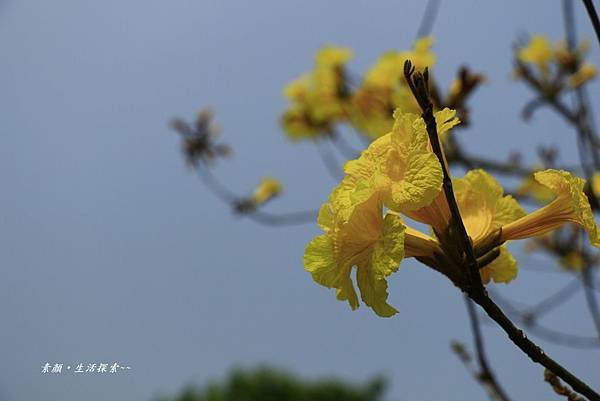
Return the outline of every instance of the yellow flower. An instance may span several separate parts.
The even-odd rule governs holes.
[[[255,206],[260,205],[266,202],[280,194],[282,190],[282,184],[277,180],[269,177],[265,177],[254,191],[250,199]]]
[[[365,86],[386,87],[393,87],[399,83],[403,75],[403,67],[401,63],[400,53],[394,51],[390,51],[385,53],[377,60],[376,64],[365,73],[364,82]]]
[[[545,74],[549,72],[549,68],[550,62],[554,59],[555,55],[552,45],[548,39],[541,35],[533,35],[526,47],[519,49],[518,54],[519,60],[525,63],[530,63],[535,65],[539,68],[541,72]]]
[[[429,204],[436,196],[440,192],[442,180],[442,171],[438,159],[431,151],[425,125],[421,117],[410,113],[403,113],[398,109],[394,114],[395,122],[391,132],[375,140],[361,155],[357,160],[349,161],[344,168],[346,174],[355,178],[362,187],[381,193],[384,205],[395,212],[404,213],[421,208]],[[444,110],[436,113],[436,119],[440,119],[440,132],[445,133],[456,123],[453,112],[449,110]]]
[[[453,180],[453,187],[463,222],[469,236],[473,242],[475,249],[491,235],[495,234],[500,227],[516,220],[525,215],[525,212],[516,200],[510,195],[505,195],[502,186],[490,175],[482,170],[471,170],[462,178]],[[517,276],[517,265],[515,260],[505,247],[501,247],[499,255],[489,264],[480,270],[482,281],[487,284],[491,279],[496,282],[509,282]]]
[[[285,111],[281,118],[281,124],[289,139],[295,141],[312,138],[315,138],[322,134],[323,130],[326,128],[326,124],[320,124],[311,120],[310,114],[304,109],[300,107],[292,107]]]
[[[431,52],[430,47],[434,40],[430,37],[417,39],[412,50],[402,52],[390,51],[383,54],[377,61],[365,74],[362,84],[355,92],[351,102],[350,119],[355,126],[373,139],[380,137],[390,131],[393,125],[392,111],[398,108],[405,112],[419,113],[420,109],[405,81],[403,71],[405,61],[410,59],[415,67],[421,69],[426,67],[431,68],[435,63],[435,55]]]
[[[598,72],[596,68],[593,64],[589,63],[584,63],[579,69],[579,70],[569,77],[567,81],[567,86],[574,88],[579,86],[596,77]]]
[[[486,248],[489,240],[497,237],[499,228],[525,215],[524,211],[515,199],[511,196],[506,196],[501,185],[490,175],[482,170],[471,170],[462,178],[453,179],[453,187],[455,196],[466,231],[472,241],[476,252],[482,247]],[[407,213],[409,217],[431,226],[438,235],[446,235],[447,228],[450,224],[451,215],[444,192],[440,192],[429,206]],[[516,262],[506,248],[502,247],[495,258],[480,270],[482,281],[487,284],[490,280],[497,282],[508,282],[515,278],[517,273],[517,267]],[[485,252],[491,252],[492,250],[486,249]]]
[[[502,227],[502,240],[521,239],[544,234],[557,228],[567,223],[574,223],[584,228],[587,232],[593,246],[600,247],[600,233],[594,219],[588,199],[584,192],[585,180],[575,176],[566,171],[549,169],[534,174],[534,178],[540,183],[549,188],[557,197],[549,204],[507,225]]]
[[[414,66],[418,69],[431,68],[435,63],[436,59],[434,53],[429,50],[433,41],[432,37],[419,38],[415,43],[413,50],[401,52],[393,51],[389,51],[383,54],[372,68],[368,70],[365,75],[364,82],[367,86],[375,86],[392,87],[400,84],[404,84],[403,74],[404,62],[410,59]]]
[[[358,298],[351,279],[352,268],[356,266],[357,270],[356,279],[363,302],[374,310],[379,316],[386,317],[393,315],[398,311],[387,303],[387,277],[397,270],[404,255],[404,237],[405,227],[399,215],[388,213],[384,218],[381,202],[375,193],[365,201],[353,208],[349,216],[335,211],[328,203],[322,207],[319,219],[320,225],[326,232],[322,235],[315,237],[306,248],[304,256],[304,266],[316,282],[329,288],[336,288],[338,299],[348,301],[353,310],[359,307]]]
[[[422,70],[426,68],[431,69],[434,65],[436,61],[436,56],[430,49],[434,41],[430,35],[426,37],[420,38],[415,42],[414,49],[411,51],[401,53],[402,57],[403,57],[402,64],[403,65],[405,61],[410,59],[414,67],[418,70]]]
[[[463,178],[453,180],[453,184],[455,195],[465,227],[474,244],[478,244],[490,234],[496,231],[501,227],[523,217],[526,213],[516,200],[511,195],[505,195],[502,186],[490,175],[481,169],[469,171]]]
[[[352,54],[350,49],[327,46],[317,51],[315,65],[312,71],[304,74],[289,84],[284,89],[284,96],[291,102],[290,106],[284,113],[281,119],[281,123],[284,130],[292,140],[309,139],[329,133],[334,123],[346,119],[345,109],[348,95],[346,88],[347,84],[344,69],[344,65],[350,58]]]
[[[301,102],[305,101],[311,89],[311,85],[312,79],[311,74],[306,73],[302,75],[284,87],[284,96],[289,100],[297,102]]]
[[[319,50],[316,55],[315,58],[316,65],[320,67],[334,67],[343,65],[349,61],[352,57],[352,50],[348,48],[327,45]]]

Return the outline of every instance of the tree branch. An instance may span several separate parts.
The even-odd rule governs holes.
[[[443,174],[443,189],[452,216],[448,230],[458,246],[458,250],[465,258],[464,263],[467,268],[467,282],[461,289],[476,303],[502,328],[514,344],[534,361],[547,368],[567,383],[576,391],[588,397],[590,401],[600,401],[600,395],[580,379],[547,355],[541,348],[526,337],[522,330],[518,329],[488,295],[481,281],[476,258],[471,242],[461,217],[457,202],[454,195],[450,176],[439,140],[436,123],[428,93],[428,73],[427,69],[422,73],[415,73],[411,62],[407,60],[404,66],[405,79],[422,110],[422,118],[424,119],[431,144],[432,150],[440,162]]]
[[[428,0],[425,11],[422,18],[417,31],[417,39],[430,35],[439,9],[440,4],[440,0]]]

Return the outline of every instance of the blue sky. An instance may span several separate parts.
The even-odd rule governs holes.
[[[0,183],[0,261],[3,271],[0,283],[0,355],[0,400],[142,400],[179,390],[184,384],[222,377],[232,366],[269,362],[312,378],[327,374],[361,380],[379,372],[393,379],[390,398],[402,400],[434,399],[457,400],[486,398],[448,347],[452,338],[471,344],[462,297],[446,279],[408,260],[390,281],[391,303],[401,311],[394,319],[380,319],[364,307],[353,313],[328,290],[314,284],[300,264],[304,246],[318,231],[317,224],[273,230],[236,217],[205,189],[179,156],[179,140],[167,125],[174,115],[192,119],[200,106],[212,105],[223,131],[222,140],[234,146],[234,157],[218,165],[215,173],[241,194],[250,191],[263,175],[275,175],[285,183],[285,194],[267,207],[274,212],[318,207],[334,185],[311,144],[289,144],[276,123],[285,104],[280,93],[284,84],[311,67],[314,51],[325,42],[354,48],[351,70],[361,73],[385,50],[409,48],[425,4],[418,1],[305,1],[79,0],[4,0],[0,5],[0,47],[4,59],[0,68]],[[572,130],[550,111],[542,110],[527,124],[520,121],[519,111],[531,94],[511,77],[511,46],[519,34],[542,32],[557,40],[563,32],[559,1],[444,1],[434,28],[438,80],[447,87],[457,67],[465,63],[488,76],[488,82],[473,96],[473,126],[457,134],[470,150],[501,159],[516,148],[534,162],[536,144],[558,145],[563,164],[577,163]],[[543,371],[515,349],[497,328],[485,325],[484,332],[498,376],[516,400],[554,397],[542,380]],[[498,290],[518,301],[534,301],[568,281],[567,275],[523,272],[515,283]],[[39,369],[46,362],[115,362],[132,366],[131,371],[112,376],[42,376]],[[547,351],[590,382],[598,384],[598,350],[576,351],[540,341]],[[582,297],[576,297],[547,321],[576,333],[593,334]],[[557,270],[552,262],[536,256],[522,256],[522,264]],[[585,14],[577,4],[578,29],[583,36],[594,39]],[[599,63],[598,43],[592,42],[591,62]],[[591,97],[598,104],[598,83],[592,84]]]

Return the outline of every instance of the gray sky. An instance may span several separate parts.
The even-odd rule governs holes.
[[[311,377],[334,375],[359,380],[380,372],[393,380],[390,398],[407,401],[484,399],[485,395],[448,348],[451,338],[471,343],[462,297],[446,279],[409,260],[390,281],[391,303],[401,311],[394,319],[380,319],[364,307],[354,313],[330,291],[313,283],[300,262],[304,246],[319,231],[315,225],[273,230],[236,217],[205,190],[179,156],[179,138],[166,126],[175,115],[191,119],[201,105],[212,105],[223,130],[223,140],[235,148],[235,157],[218,165],[216,173],[240,193],[249,192],[264,174],[276,175],[287,186],[284,196],[267,207],[272,211],[286,211],[320,206],[333,186],[312,145],[287,143],[276,121],[285,104],[280,93],[284,84],[311,67],[313,54],[324,43],[347,45],[356,51],[350,67],[359,74],[385,50],[410,47],[425,3],[418,1],[324,1],[61,0],[5,0],[0,6],[0,88],[0,180],[3,186],[0,201],[0,312],[3,322],[0,332],[0,400],[146,400],[155,395],[178,391],[184,384],[222,377],[232,366],[269,362]],[[518,148],[534,161],[534,143],[560,145],[562,163],[577,163],[572,131],[554,114],[541,110],[528,125],[519,120],[519,111],[531,94],[511,78],[511,46],[518,34],[544,32],[557,40],[561,35],[560,1],[444,1],[435,27],[438,80],[447,86],[458,66],[466,63],[490,78],[472,99],[473,121],[471,129],[457,133],[469,149],[500,158]],[[495,370],[515,399],[555,398],[542,380],[543,371],[515,349],[497,328],[483,327]],[[515,300],[533,301],[564,284],[568,276],[523,271],[515,283],[498,289]],[[43,363],[114,362],[132,366],[131,371],[112,376],[40,375]],[[548,352],[590,382],[599,384],[599,350],[576,351],[542,342]],[[580,295],[546,321],[579,334],[594,333]],[[522,264],[556,270],[552,263],[538,256],[521,257]],[[580,34],[594,39],[586,17],[578,3],[577,16]],[[597,43],[592,42],[591,62],[600,63]],[[598,82],[590,88],[597,105]]]

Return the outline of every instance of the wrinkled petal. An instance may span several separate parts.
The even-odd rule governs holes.
[[[404,235],[405,227],[401,218],[397,215],[389,214],[385,217],[383,231],[383,237],[373,248],[371,252],[370,257],[358,264],[357,276],[357,280],[363,302],[370,307],[380,316],[385,317],[390,317],[398,311],[387,303],[388,294],[386,277],[397,271],[404,256]]]
[[[442,110],[434,113],[438,133],[440,136],[448,132],[455,126],[460,124],[460,120],[456,116],[456,110],[446,108]]]
[[[469,171],[464,177],[453,180],[453,187],[462,218],[468,233],[475,243],[481,240],[501,227],[520,218],[526,214],[524,210],[512,196],[505,196],[502,186],[490,175],[484,171],[479,169]]]
[[[351,307],[352,310],[356,310],[359,306],[358,298],[350,276],[346,276],[342,281],[339,287],[336,292],[336,298],[341,301],[347,301]]]
[[[357,274],[357,280],[363,302],[374,310],[376,314],[382,317],[390,317],[397,313],[396,309],[387,303],[388,292],[387,291],[387,281],[383,278],[378,278],[370,267],[369,265],[362,265],[358,267]]]
[[[563,197],[568,200],[573,212],[576,222],[582,226],[587,232],[593,245],[600,246],[600,235],[587,197],[584,192],[585,180],[575,176],[568,172],[563,170],[550,170],[535,173],[535,179],[552,190],[558,197]]]
[[[314,238],[306,247],[304,255],[304,265],[306,270],[310,272],[314,280],[318,283],[329,288],[338,286],[340,276],[343,276],[343,270],[339,267],[335,256],[334,249],[333,239],[330,235],[324,234]]]

